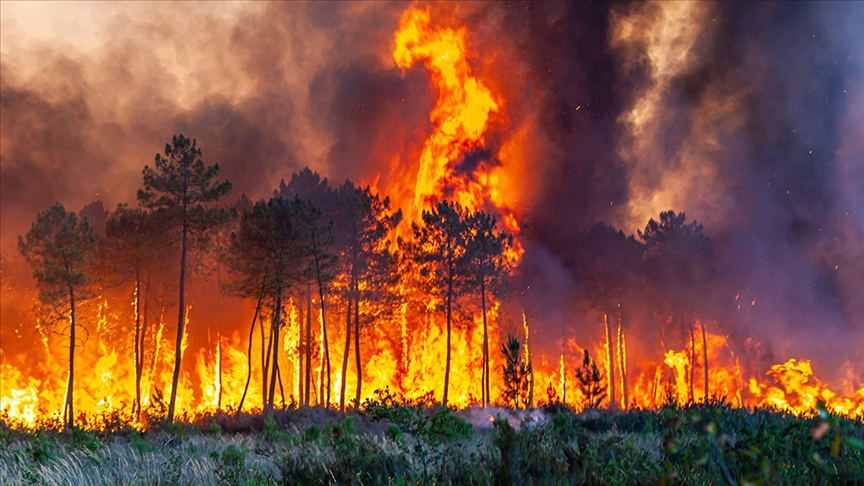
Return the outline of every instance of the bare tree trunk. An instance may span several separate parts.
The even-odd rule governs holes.
[[[708,352],[706,330],[705,324],[703,319],[700,319],[701,328],[702,336],[703,354],[704,376],[704,402],[708,403],[707,402],[709,398],[709,369]]]
[[[525,357],[526,363],[529,368],[528,381],[529,379],[529,387],[526,408],[533,408],[534,384],[534,375],[532,363],[532,357],[530,345],[530,328],[527,320],[527,316],[523,310],[523,322],[525,329],[526,336],[525,341]]]
[[[168,421],[173,424],[174,418],[177,392],[179,381],[179,376],[182,357],[182,339],[184,334],[185,318],[185,281],[187,250],[187,237],[188,229],[186,209],[186,198],[185,181],[184,186],[182,214],[183,218],[181,252],[181,258],[179,284],[179,305],[178,328],[175,346],[175,358],[172,382],[172,388],[170,397]]]
[[[141,383],[143,367],[143,355],[141,331],[141,282],[140,269],[136,264],[135,275],[135,343],[135,401],[133,405],[133,414],[137,419],[140,415],[141,411]]]
[[[321,321],[324,352],[324,364],[326,367],[326,394],[321,392],[321,400],[324,400],[324,404],[325,408],[329,408],[330,403],[331,385],[331,365],[329,351],[329,347],[326,324],[325,303],[323,282],[320,269],[320,265],[318,251],[313,232],[312,241],[314,250],[314,257],[319,294],[321,313]]]
[[[269,365],[271,340],[268,340],[266,335],[265,326],[262,321],[259,326],[261,339],[261,350],[262,378],[261,382],[262,390],[262,407],[266,405],[268,401],[267,388],[269,381]],[[259,315],[259,320],[262,320],[262,316]]]
[[[451,367],[451,331],[452,309],[453,285],[452,269],[448,278],[448,282],[446,302],[446,353],[445,376],[443,396],[442,404],[446,407],[448,403],[449,384]]]
[[[298,313],[298,319],[297,323],[298,329],[298,342],[297,346],[298,372],[297,378],[298,382],[298,398],[299,404],[304,405],[305,389],[305,368],[304,364],[305,356],[304,331],[304,324],[306,314],[301,301],[302,294],[298,287],[297,294],[296,306]]]
[[[618,315],[618,353],[619,367],[622,383],[623,408],[629,408],[629,396],[627,382],[626,348],[623,329],[620,304],[619,302]]]
[[[282,304],[282,290],[278,288],[277,292],[275,310],[272,322],[272,326],[270,340],[272,344],[272,371],[270,374],[270,381],[268,395],[268,402],[265,408],[265,412],[273,411],[274,402],[275,388],[277,380],[279,340],[279,330],[281,322]]]
[[[250,385],[252,373],[252,352],[255,324],[259,314],[264,295],[265,282],[262,282],[262,286],[259,292],[259,299],[258,299],[250,328],[247,352],[247,377],[243,393],[236,412],[236,416],[239,416],[243,406]],[[262,341],[262,350],[264,346],[263,338]]]
[[[306,335],[306,358],[305,381],[305,391],[304,404],[308,406],[310,405],[311,386],[311,356],[312,352],[311,329],[311,285],[307,284],[307,309],[306,316],[307,320]]]
[[[286,403],[283,384],[281,373],[281,368],[277,366],[275,371],[278,378],[279,387],[280,391],[281,403],[281,409],[285,410],[285,405]]]
[[[217,325],[217,362],[218,372],[217,376],[218,384],[217,410],[221,411],[223,391],[223,382],[222,375],[223,377],[222,362],[222,339],[221,335],[222,325],[221,313]],[[217,267],[217,297],[218,305],[221,309],[221,265]]]
[[[148,328],[148,314],[149,300],[145,297],[150,294],[150,275],[148,271],[144,287],[144,294],[141,298],[143,309],[141,313],[141,322],[142,320],[140,340],[135,346],[139,349],[140,359],[140,372],[143,382],[143,372],[145,364],[145,345]],[[142,413],[141,406],[139,402],[138,414]],[[142,394],[143,396],[145,392],[143,389]],[[149,393],[149,388],[145,391]]]
[[[608,383],[610,402],[610,408],[615,409],[619,408],[616,396],[615,379],[615,363],[613,338],[612,329],[609,323],[608,313],[604,313],[604,322],[606,330],[607,350],[608,374]]]
[[[483,343],[482,382],[481,386],[482,404],[485,408],[489,404],[490,400],[489,391],[490,387],[489,382],[489,345],[486,308],[485,289],[485,276],[481,276],[480,285],[481,283],[481,305],[483,321]]]
[[[359,283],[355,277],[354,286],[354,308],[355,316],[354,320],[355,334],[355,355],[357,378],[357,383],[355,399],[355,410],[359,409],[362,391],[362,366],[360,344],[360,321],[359,304],[360,300],[359,291]]]
[[[343,356],[340,390],[340,411],[344,413],[345,411],[345,400],[348,362],[350,351],[351,325],[351,300],[348,296],[346,306],[346,317],[345,340],[345,344]]]
[[[69,366],[69,374],[66,398],[66,420],[67,428],[71,429],[74,428],[74,406],[73,401],[74,379],[74,357],[76,333],[75,298],[73,285],[69,285],[70,307],[70,318],[71,322],[70,335]],[[67,271],[68,273],[68,264]]]
[[[688,313],[687,319],[687,323],[690,339],[690,353],[689,360],[690,364],[689,369],[688,386],[689,400],[694,402],[694,388],[695,366],[695,338],[692,320],[690,315]]]

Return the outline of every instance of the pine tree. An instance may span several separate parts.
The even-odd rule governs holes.
[[[37,309],[37,313],[45,317],[47,322],[57,323],[69,320],[69,364],[67,390],[64,411],[64,419],[67,427],[74,427],[74,403],[73,399],[75,367],[76,330],[79,325],[76,315],[76,306],[87,297],[94,278],[90,270],[96,250],[94,231],[86,218],[79,220],[75,212],[67,212],[62,204],[58,202],[45,211],[38,214],[37,218],[26,235],[18,237],[18,249],[31,267],[39,290],[38,298],[41,305]]]
[[[467,226],[468,214],[458,203],[445,201],[437,203],[431,210],[422,212],[422,225],[412,224],[414,239],[407,247],[408,258],[418,267],[423,290],[439,302],[438,311],[444,311],[446,318],[446,353],[444,386],[442,404],[447,406],[451,368],[451,332],[455,302],[468,283],[467,276],[470,270],[467,259],[468,245],[470,236]]]
[[[529,376],[531,373],[531,365],[526,363],[521,356],[521,350],[522,346],[518,340],[510,334],[506,343],[502,343],[502,353],[505,357],[505,364],[503,365],[504,389],[502,393],[502,400],[508,406],[516,408],[523,408],[528,405],[528,399]]]
[[[467,217],[467,228],[470,235],[467,250],[467,259],[470,267],[468,272],[471,282],[480,295],[481,308],[483,327],[483,343],[481,397],[483,406],[489,405],[490,401],[489,336],[487,318],[487,297],[500,293],[504,279],[509,271],[509,263],[506,256],[507,252],[512,246],[513,237],[496,229],[496,218],[489,214],[479,211]]]
[[[135,348],[134,352],[135,368],[135,400],[133,404],[133,415],[141,412],[142,391],[141,386],[145,351],[144,346],[147,329],[147,312],[150,276],[164,250],[159,238],[159,220],[152,212],[139,208],[132,209],[122,203],[109,218],[105,226],[105,243],[102,247],[102,273],[112,285],[127,287],[131,284],[135,302],[134,306],[135,312]]]
[[[148,209],[163,211],[166,216],[166,230],[179,230],[181,258],[179,272],[179,309],[174,368],[168,415],[169,421],[173,423],[182,355],[182,343],[186,315],[185,290],[189,236],[203,238],[208,230],[227,221],[231,212],[214,206],[218,199],[230,191],[232,185],[227,181],[219,182],[215,180],[219,170],[218,164],[206,167],[201,158],[202,152],[194,141],[181,135],[173,137],[172,144],[166,144],[164,156],[156,154],[153,168],[145,166],[143,170],[143,187],[137,194],[140,204]]]
[[[607,386],[603,376],[597,367],[596,362],[590,358],[589,352],[585,348],[583,361],[581,367],[576,369],[577,384],[582,394],[584,407],[589,409],[598,408],[602,403],[606,396],[606,390]]]

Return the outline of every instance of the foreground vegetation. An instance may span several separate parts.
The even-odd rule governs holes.
[[[50,429],[26,431],[0,426],[0,485],[125,485],[222,484],[226,485],[327,484],[538,484],[864,484],[864,421],[833,417],[822,411],[812,417],[796,417],[770,410],[734,409],[723,403],[697,404],[682,408],[670,405],[656,411],[613,412],[594,409],[578,414],[562,404],[526,411],[499,408],[456,410],[419,403],[399,403],[386,393],[380,393],[359,412],[347,414],[307,407],[274,412],[267,416],[209,416],[192,423],[170,425],[167,421],[141,433],[129,427],[108,432]]]

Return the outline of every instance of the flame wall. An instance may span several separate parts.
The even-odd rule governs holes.
[[[571,373],[586,346],[601,360],[605,343],[602,316],[584,304],[584,289],[569,267],[572,235],[602,219],[632,234],[661,210],[676,209],[704,223],[718,250],[721,275],[713,286],[712,314],[723,318],[709,324],[709,348],[727,374],[716,386],[734,395],[772,396],[767,373],[790,358],[813,359],[812,370],[848,398],[864,380],[864,167],[860,133],[864,132],[864,41],[859,30],[864,14],[861,4],[727,4],[723,3],[543,4],[431,4],[428,9],[436,27],[462,33],[470,75],[487,90],[492,104],[481,143],[457,155],[464,170],[430,193],[479,190],[475,206],[496,208],[511,230],[518,228],[524,253],[517,277],[518,302],[501,308],[492,345],[493,370],[500,366],[499,336],[522,335],[522,310],[529,323],[537,399],[550,382],[566,388],[559,364],[563,355]],[[393,54],[396,33],[407,5],[367,3],[307,4],[197,4],[51,5],[2,3],[0,78],[0,255],[2,259],[1,396],[37,389],[15,403],[62,402],[63,365],[57,337],[32,324],[33,285],[17,254],[15,238],[26,231],[36,214],[58,199],[74,210],[98,198],[109,208],[134,199],[142,168],[173,132],[197,137],[208,163],[218,162],[239,196],[264,197],[292,171],[307,165],[336,181],[346,178],[371,186],[407,210],[416,205],[424,149],[440,128],[441,93],[427,59],[401,63]],[[228,297],[216,303],[213,281],[193,280],[186,369],[191,384],[180,404],[210,404],[218,394],[204,377],[216,375],[214,324],[222,321],[223,402],[234,401],[251,308]],[[410,319],[403,338],[416,350],[404,357],[401,325],[364,336],[368,392],[395,379],[417,393],[440,386],[426,384],[440,353],[440,324]],[[85,368],[101,376],[83,396],[109,396],[100,383],[123,382],[114,400],[128,399],[128,370],[118,365],[128,353],[129,295],[107,295],[88,309],[88,324],[108,338],[84,343]],[[687,343],[660,350],[650,323],[636,320],[627,331],[626,348],[631,397],[659,397],[656,381],[678,383],[687,367],[667,352],[688,354]],[[165,357],[150,367],[153,383],[170,368],[172,331],[169,318],[164,335],[149,338]],[[467,383],[477,382],[473,355],[457,356],[454,371]],[[475,350],[476,326],[457,338]],[[472,391],[458,383],[452,394],[465,404]],[[333,318],[334,342],[339,343],[339,318]],[[343,351],[339,345],[330,350],[337,364]],[[649,303],[639,302],[636,311],[650,312]],[[698,359],[701,343],[688,353]]]

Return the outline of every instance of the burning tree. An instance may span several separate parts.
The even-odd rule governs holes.
[[[606,397],[606,390],[607,386],[604,378],[597,366],[595,361],[591,358],[587,349],[584,349],[584,354],[582,366],[576,369],[576,374],[579,390],[581,391],[585,408],[598,408]]]
[[[69,365],[64,417],[67,427],[74,427],[74,408],[73,401],[76,334],[76,303],[87,297],[90,284],[95,280],[89,268],[95,255],[95,235],[86,217],[80,220],[74,212],[67,212],[62,204],[58,202],[39,215],[26,235],[18,238],[18,249],[31,267],[39,290],[40,305],[36,312],[46,317],[46,321],[55,323],[69,318]]]
[[[693,401],[696,352],[694,325],[697,321],[701,323],[705,400],[709,395],[709,368],[705,319],[700,317],[709,294],[709,284],[717,276],[714,267],[715,256],[713,244],[709,237],[703,233],[703,227],[695,221],[686,224],[686,214],[669,211],[660,214],[660,222],[650,219],[644,231],[638,231],[638,235],[645,243],[644,255],[647,280],[652,284],[648,287],[654,290],[654,300],[664,312],[659,317],[660,323],[661,343],[666,350],[667,323],[677,321],[679,325],[677,329],[682,340],[690,339],[689,374],[687,382],[688,399]]]
[[[412,222],[414,241],[408,244],[406,252],[411,260],[419,267],[420,285],[431,298],[436,309],[445,313],[446,319],[446,352],[444,385],[442,403],[447,406],[451,366],[451,331],[455,299],[466,289],[468,283],[470,267],[467,256],[469,242],[471,237],[467,225],[469,214],[457,203],[452,203],[445,200],[435,205],[433,209],[422,213],[422,226]]]
[[[505,357],[506,362],[502,366],[504,381],[504,389],[502,393],[502,400],[507,405],[516,408],[525,408],[528,404],[528,398],[529,376],[532,372],[531,365],[521,358],[521,350],[522,346],[516,338],[509,334],[507,343],[502,343],[502,353]]]
[[[355,187],[349,180],[336,190],[337,203],[335,233],[337,250],[343,255],[341,273],[349,279],[345,286],[346,318],[345,347],[343,357],[340,393],[340,409],[344,411],[347,375],[352,329],[352,308],[354,320],[355,357],[357,376],[357,386],[354,405],[359,406],[362,386],[362,370],[360,346],[361,314],[361,303],[371,308],[373,303],[383,304],[384,311],[394,308],[400,297],[397,287],[400,280],[396,255],[390,251],[389,234],[401,220],[401,211],[391,212],[389,198],[382,199],[368,188]]]
[[[219,182],[215,180],[219,170],[218,164],[206,167],[201,158],[202,152],[194,139],[190,140],[182,135],[173,137],[172,144],[166,144],[164,157],[157,153],[154,162],[155,167],[145,166],[143,170],[143,188],[139,190],[137,196],[141,205],[148,209],[162,211],[165,216],[164,229],[179,230],[181,255],[179,274],[179,310],[173,378],[169,404],[168,419],[173,423],[181,362],[185,319],[185,292],[188,240],[190,232],[201,239],[208,230],[229,220],[230,212],[215,206],[218,199],[229,192],[231,185],[228,181]]]
[[[622,394],[620,402],[626,407],[629,403],[627,378],[626,355],[624,348],[625,317],[631,303],[624,300],[624,294],[635,294],[629,290],[639,285],[638,278],[642,269],[642,246],[631,236],[626,236],[623,232],[607,224],[600,222],[577,235],[572,245],[578,249],[568,263],[584,283],[586,299],[594,309],[603,315],[607,350],[606,357],[608,365],[608,394],[610,398],[610,406],[615,407],[619,404],[615,380],[617,368],[620,373]]]
[[[326,179],[307,167],[299,172],[294,172],[288,184],[281,180],[278,190],[274,191],[274,196],[282,197],[299,201],[310,201],[313,205],[308,209],[319,212],[317,219],[332,220],[335,204],[334,192]],[[313,281],[317,284],[322,311],[321,315],[322,323],[322,341],[325,361],[322,365],[322,373],[326,365],[328,383],[327,392],[329,394],[330,371],[329,344],[326,333],[326,326],[324,310],[324,288],[322,279],[316,277],[320,270],[316,272],[314,267],[310,267],[304,279],[307,289],[306,293],[300,292],[301,297],[305,295],[306,301],[306,320],[305,339],[300,339],[304,344],[300,346],[305,352],[305,383],[301,390],[301,402],[309,406],[311,397],[312,367],[312,294],[311,285]],[[333,244],[332,231],[328,229],[326,235],[327,242],[316,242],[312,246],[318,248],[308,254],[314,256]],[[305,231],[307,235],[307,245],[311,242],[312,235],[309,231],[315,231],[314,226],[307,225]],[[320,379],[321,387],[319,391],[319,402],[324,400],[324,380]],[[328,258],[328,267],[335,263]],[[332,254],[327,250],[327,256]]]
[[[274,403],[275,388],[280,375],[279,368],[279,334],[282,324],[284,301],[288,290],[310,272],[309,248],[306,244],[306,230],[301,212],[307,203],[299,198],[289,199],[278,196],[266,201],[257,202],[252,210],[243,211],[239,228],[231,237],[228,260],[229,267],[235,276],[234,286],[242,296],[258,298],[257,313],[262,307],[262,300],[266,298],[272,307],[270,335],[266,345],[262,343],[267,357],[262,367],[262,380],[265,410],[272,410]]]
[[[321,390],[319,399],[328,407],[330,402],[331,380],[331,372],[329,346],[327,335],[325,303],[325,283],[330,281],[334,277],[328,272],[335,263],[336,255],[326,249],[333,243],[332,218],[326,222],[322,222],[322,211],[309,200],[301,200],[298,195],[294,202],[297,207],[297,216],[305,242],[304,246],[305,253],[311,257],[311,261],[307,268],[307,278],[312,277],[317,284],[320,304],[320,312],[326,374],[326,398],[324,391],[324,379],[321,380]],[[307,347],[310,340],[309,328],[307,326]],[[309,376],[309,365],[307,361],[307,377]],[[307,378],[307,397],[308,397],[309,382]],[[307,323],[311,316],[307,314]]]
[[[141,384],[144,364],[145,338],[147,331],[147,310],[150,291],[150,278],[164,251],[159,235],[160,224],[158,214],[139,208],[130,208],[122,203],[106,222],[106,238],[102,253],[102,272],[111,283],[120,286],[132,285],[134,300],[135,339],[134,348],[135,374],[135,399],[133,405],[133,415],[140,413],[142,397]]]
[[[467,225],[470,236],[466,255],[468,260],[471,283],[479,290],[483,327],[482,392],[482,403],[485,407],[490,401],[489,336],[487,318],[487,294],[495,295],[500,293],[505,278],[509,271],[510,263],[506,257],[508,250],[512,247],[513,237],[496,229],[497,222],[495,216],[479,211],[468,217]]]

